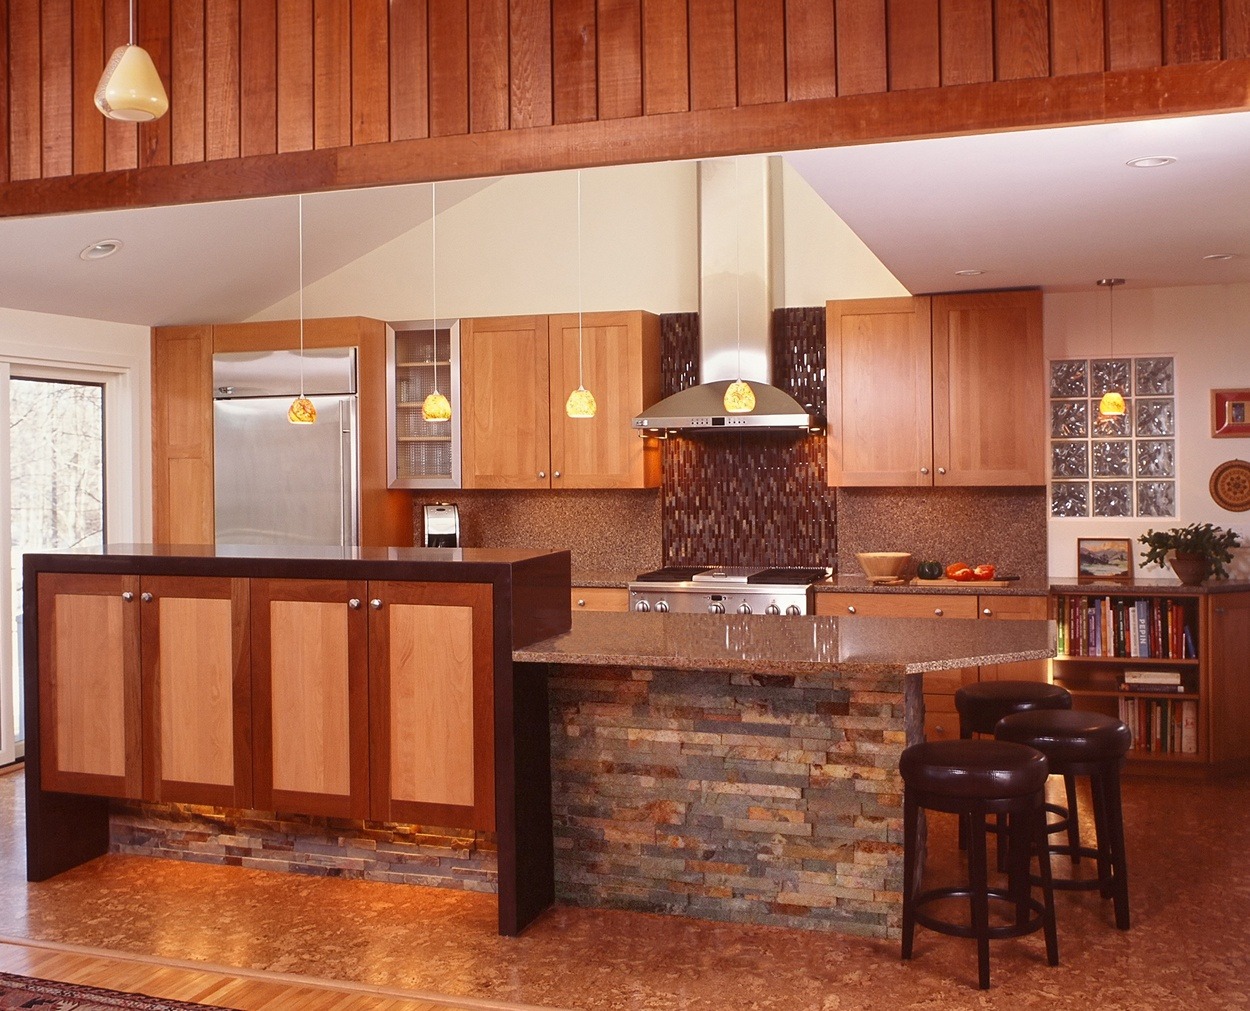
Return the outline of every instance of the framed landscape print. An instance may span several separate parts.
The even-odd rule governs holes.
[[[1212,389],[1212,437],[1250,437],[1250,390],[1240,389]]]
[[[1129,581],[1132,577],[1132,549],[1131,540],[1127,538],[1078,538],[1077,545],[1078,579],[1082,581]]]

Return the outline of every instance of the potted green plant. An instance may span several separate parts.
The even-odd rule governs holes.
[[[1184,585],[1197,585],[1210,576],[1220,579],[1229,578],[1224,564],[1232,561],[1231,548],[1241,545],[1241,539],[1238,533],[1208,523],[1196,524],[1157,532],[1150,529],[1137,540],[1148,547],[1142,554],[1142,563],[1152,563],[1162,566],[1166,559]]]

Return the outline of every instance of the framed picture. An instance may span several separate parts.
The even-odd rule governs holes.
[[[1215,389],[1211,391],[1212,397],[1212,437],[1250,437],[1250,389]]]
[[[1129,581],[1132,577],[1132,541],[1127,538],[1078,538],[1077,545],[1078,580],[1083,581]]]

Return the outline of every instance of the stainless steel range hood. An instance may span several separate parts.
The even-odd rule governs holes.
[[[773,291],[783,289],[780,233],[780,158],[745,155],[737,159],[704,160],[699,164],[700,254],[700,384],[665,398],[632,420],[633,427],[644,431],[722,429],[816,430],[824,421],[787,393],[772,384],[771,330],[774,304]],[[724,410],[724,390],[738,377],[748,381],[756,395],[756,406],[750,413],[732,414]]]

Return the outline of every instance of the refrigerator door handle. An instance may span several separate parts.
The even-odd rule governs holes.
[[[357,508],[355,454],[355,416],[354,401],[345,398],[338,401],[341,441],[340,464],[340,486],[343,494],[341,534],[341,546],[345,548],[357,546]]]

